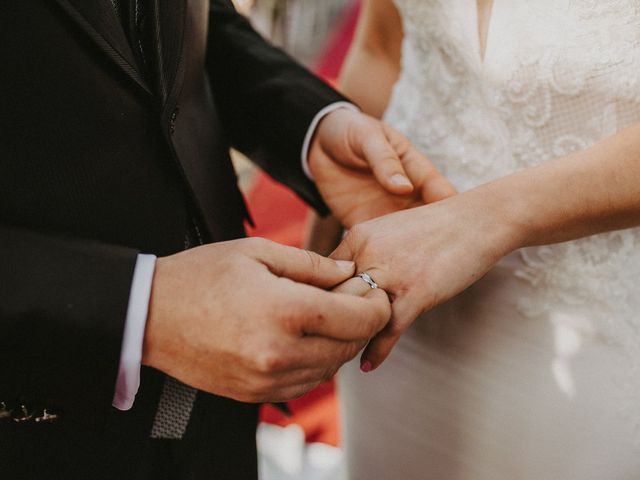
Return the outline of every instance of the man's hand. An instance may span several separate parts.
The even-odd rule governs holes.
[[[346,109],[338,109],[325,117],[319,125],[309,151],[309,168],[325,201],[334,215],[348,228],[360,222],[403,209],[437,201],[455,194],[455,189],[435,168],[431,162],[423,155],[401,134],[372,117]]]
[[[360,224],[351,229],[331,256],[331,258],[356,261],[358,272],[367,272],[381,288],[387,292],[392,302],[392,318],[385,328],[367,346],[361,358],[362,371],[374,370],[382,363],[402,334],[419,314],[451,298],[479,279],[502,257],[517,247],[517,226],[508,224],[499,206],[486,191],[482,195],[473,190],[433,204],[395,213]],[[357,293],[370,288],[360,278],[352,278],[335,290],[346,293]]]
[[[189,385],[209,392],[247,402],[282,401],[300,396],[334,374],[341,365],[355,356],[374,335],[384,327],[390,317],[390,305],[384,292],[369,292],[362,297],[324,291],[346,280],[354,274],[353,262],[337,262],[306,251],[284,246],[263,239],[254,238],[207,245],[157,260],[143,351],[143,363],[158,369]]]

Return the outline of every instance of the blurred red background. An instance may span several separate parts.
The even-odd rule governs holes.
[[[281,243],[298,247],[302,246],[308,213],[308,207],[293,193],[264,174],[258,173],[247,193],[247,202],[256,227],[246,226],[250,235],[268,238]],[[287,416],[281,411],[270,405],[263,406],[260,420],[284,426],[293,423],[300,425],[305,431],[307,442],[321,442],[336,446],[340,442],[338,405],[335,388],[335,383],[331,381],[320,386],[314,391],[302,398],[288,403],[293,415]],[[314,72],[331,84],[335,85],[343,62],[353,37],[360,8],[360,1],[355,1],[349,5],[333,29],[313,66]]]

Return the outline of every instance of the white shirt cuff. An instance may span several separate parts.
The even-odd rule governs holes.
[[[325,116],[334,111],[341,108],[346,108],[355,111],[360,111],[360,109],[350,102],[340,101],[328,105],[318,112],[312,121],[305,136],[302,148],[301,155],[302,168],[306,176],[313,182],[314,178],[309,168],[308,159],[309,149],[314,135],[319,123]]]
[[[115,393],[112,404],[116,408],[120,410],[128,410],[132,408],[139,386],[143,344],[153,277],[155,268],[156,256],[145,254],[138,254],[132,280],[131,289],[125,324]]]

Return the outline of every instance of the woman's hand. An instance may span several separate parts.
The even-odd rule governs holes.
[[[376,368],[382,363],[402,334],[419,314],[451,298],[479,279],[501,258],[518,246],[519,224],[508,222],[500,203],[492,198],[490,189],[482,189],[458,195],[433,204],[395,213],[360,224],[351,229],[332,255],[334,259],[355,260],[358,272],[367,272],[378,285],[388,293],[392,302],[392,318],[383,331],[373,338],[362,355],[361,368],[366,371]],[[353,278],[341,285],[338,290],[344,292],[356,292],[369,286],[359,278]]]
[[[355,260],[359,272],[367,271],[392,299],[392,319],[385,329],[371,341],[363,356],[363,369],[375,368],[383,361],[399,338],[417,315],[449,299],[483,276],[502,256],[521,247],[562,242],[602,232],[640,225],[640,124],[637,124],[585,150],[526,169],[433,204],[399,212],[354,227],[331,256],[336,259]]]

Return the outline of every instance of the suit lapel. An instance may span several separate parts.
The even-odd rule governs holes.
[[[150,89],[143,78],[137,65],[134,54],[131,49],[116,13],[110,0],[56,0],[59,5],[106,55],[129,77],[141,88],[151,95]]]
[[[154,74],[164,106],[169,108],[172,99],[174,99],[181,83],[181,74],[184,67],[183,58],[185,21],[186,15],[186,2],[182,0],[148,0],[149,15],[151,32],[155,41],[151,44],[156,50],[154,54],[155,63]]]

